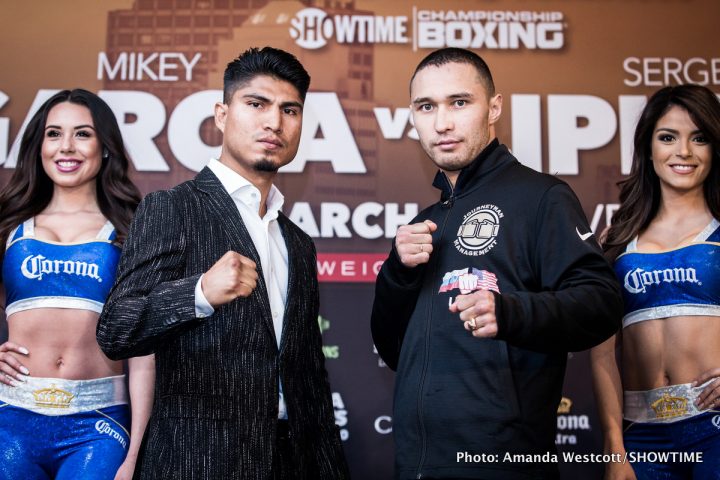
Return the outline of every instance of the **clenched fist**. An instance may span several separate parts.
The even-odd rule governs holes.
[[[248,297],[256,287],[258,276],[256,264],[248,258],[233,251],[227,251],[202,277],[201,285],[202,291],[207,300],[214,309],[239,297]]]
[[[427,263],[433,250],[431,233],[437,230],[437,225],[433,222],[429,220],[425,220],[424,222],[402,226],[398,228],[395,241],[396,248],[402,264],[408,267],[414,267],[421,264]]]
[[[459,318],[464,324],[464,328],[471,333],[474,337],[483,338],[493,338],[497,335],[498,331],[497,319],[495,313],[495,299],[492,293],[488,290],[480,290],[473,293],[465,295],[458,295],[455,300],[449,307],[450,312],[455,313],[459,313]]]

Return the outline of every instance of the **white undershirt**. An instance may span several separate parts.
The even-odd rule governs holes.
[[[287,293],[288,275],[288,252],[277,218],[285,200],[278,188],[272,185],[266,201],[266,213],[264,217],[259,216],[261,194],[259,190],[246,179],[216,159],[211,159],[207,166],[218,178],[225,189],[233,200],[250,235],[260,260],[260,265],[267,289],[277,346],[280,347]],[[195,303],[196,315],[201,318],[211,315],[214,311],[202,292],[201,277],[195,288]],[[282,387],[280,385],[279,418],[287,418],[286,406],[283,398]]]

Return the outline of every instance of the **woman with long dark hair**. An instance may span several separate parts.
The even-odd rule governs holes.
[[[607,464],[605,478],[720,479],[720,428],[717,422],[720,403],[720,218],[720,103],[713,92],[696,84],[662,88],[650,98],[641,115],[635,132],[633,163],[630,176],[620,184],[620,206],[603,238],[604,253],[613,264],[623,291],[625,310],[622,331],[591,351],[594,384],[604,435],[605,453],[629,454],[628,460],[635,463],[616,462]],[[681,459],[668,457],[680,452],[687,455]],[[653,453],[643,458],[638,453]]]
[[[141,195],[128,176],[129,163],[117,122],[109,106],[93,93],[80,89],[60,91],[45,102],[31,119],[24,134],[15,172],[0,194],[0,256],[9,339],[0,348],[0,479],[131,479],[136,458],[152,403],[154,360],[152,356],[129,359],[129,397],[132,402],[132,415],[128,408],[128,395],[122,362],[110,361],[101,351],[96,340],[96,322],[114,280],[121,246]]]

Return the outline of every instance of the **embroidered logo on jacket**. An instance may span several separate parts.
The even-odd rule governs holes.
[[[449,292],[458,288],[461,294],[467,294],[479,290],[491,290],[500,293],[497,281],[497,276],[489,271],[472,268],[465,268],[445,273],[438,293]]]
[[[460,253],[470,256],[476,256],[483,255],[489,251],[495,246],[500,224],[500,219],[505,216],[500,209],[494,205],[486,204],[478,207],[467,213],[463,218],[463,222],[458,231],[454,244]]]

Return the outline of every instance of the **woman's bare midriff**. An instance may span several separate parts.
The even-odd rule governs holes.
[[[623,356],[622,363],[623,385],[625,390],[648,390],[665,386],[693,382],[701,373],[720,366],[720,317],[694,316],[685,316],[639,322],[623,329]]]
[[[15,355],[28,369],[31,376],[59,378],[77,380],[99,378],[123,374],[122,362],[109,360],[99,348],[96,338],[96,329],[98,314],[87,310],[48,308],[41,308],[17,312],[8,317],[9,336],[8,340],[28,349],[29,355]]]

